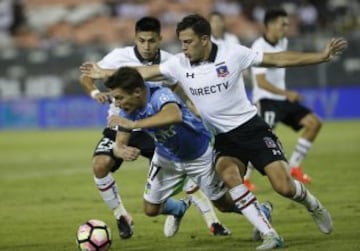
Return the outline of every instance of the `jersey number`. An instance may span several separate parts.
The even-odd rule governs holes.
[[[161,168],[160,166],[156,165],[152,162],[151,161],[150,168],[148,175],[148,179],[152,181],[153,179],[154,181],[154,179],[160,170]]]
[[[274,127],[275,123],[275,112],[273,111],[266,111],[264,114],[264,119],[267,124],[272,128]]]

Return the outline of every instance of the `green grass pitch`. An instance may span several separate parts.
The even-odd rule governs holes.
[[[102,201],[94,184],[91,169],[91,155],[94,147],[101,134],[101,128],[90,130],[38,131],[0,131],[0,251],[64,251],[77,250],[75,235],[78,225],[91,218],[101,219],[107,222],[113,233],[113,244],[111,250],[205,250],[254,250],[258,244],[251,240],[252,227],[242,216],[235,214],[226,214],[218,213],[218,217],[234,233],[229,237],[214,237],[210,235],[202,218],[195,208],[191,207],[183,220],[179,233],[173,238],[168,239],[163,236],[164,215],[153,218],[147,217],[142,213],[142,195],[147,173],[147,161],[143,159],[125,164],[115,175],[123,199],[127,208],[133,215],[135,222],[135,233],[132,239],[120,241],[112,214]],[[274,203],[273,225],[284,238],[286,246],[284,250],[304,251],[315,250],[319,251],[360,250],[360,121],[325,122],[321,133],[304,163],[304,170],[313,177],[313,184],[307,186],[316,195],[331,212],[334,220],[334,232],[328,236],[320,233],[304,208],[291,201],[282,198],[270,189],[267,179],[254,172],[253,181],[259,188],[255,193],[260,201],[269,200]],[[284,127],[279,127],[277,133],[289,155],[296,141],[296,134]]]

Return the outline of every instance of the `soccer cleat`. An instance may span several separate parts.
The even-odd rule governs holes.
[[[253,191],[256,190],[256,186],[252,183],[251,183],[250,179],[244,179],[244,182],[243,182],[245,186],[246,186],[249,191]]]
[[[215,222],[214,224],[213,222],[210,228],[210,233],[211,231],[212,235],[217,236],[226,236],[231,235],[231,231],[225,227],[220,223],[219,222]]]
[[[260,203],[261,210],[264,214],[269,222],[271,222],[271,213],[273,209],[273,206],[271,202],[267,201],[266,202]],[[254,228],[253,233],[253,239],[254,241],[258,241],[262,240],[262,235],[260,231],[258,229]]]
[[[331,233],[333,228],[333,224],[331,216],[327,209],[323,207],[319,201],[318,202],[318,207],[312,211],[310,211],[310,213],[313,219],[322,233],[326,234],[330,234]]]
[[[132,237],[133,233],[133,221],[128,217],[121,215],[119,219],[117,219],[117,225],[119,232],[120,238],[123,239],[128,239]]]
[[[304,174],[301,168],[302,167],[292,167],[291,170],[291,174],[293,178],[305,184],[311,183],[311,177],[306,174]]]
[[[169,215],[166,219],[164,225],[164,233],[165,237],[172,237],[178,232],[183,215],[181,217],[177,217],[173,215]],[[190,206],[191,204],[191,202],[189,198],[185,198],[180,200],[185,204],[186,208],[184,214]]]
[[[284,240],[278,235],[274,232],[270,232],[264,235],[263,236],[263,242],[260,246],[256,247],[256,250],[270,250],[284,247]]]

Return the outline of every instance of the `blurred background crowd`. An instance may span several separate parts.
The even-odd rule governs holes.
[[[0,0],[0,47],[4,49],[9,47],[28,48],[51,48],[63,43],[69,43],[80,46],[95,45],[107,45],[111,46],[131,43],[133,39],[133,29],[135,21],[141,17],[149,15],[158,17],[163,25],[162,33],[165,44],[172,43],[176,40],[174,28],[177,22],[185,15],[194,12],[207,16],[213,9],[225,14],[228,30],[238,36],[244,43],[252,41],[262,33],[262,19],[266,8],[274,7],[274,1],[268,0],[201,0],[197,1],[187,0],[50,0]],[[346,35],[360,32],[360,2],[356,0],[277,0],[276,5],[284,7],[290,16],[290,28],[289,37],[306,36],[319,36]]]
[[[187,14],[198,13],[206,16],[212,11],[220,11],[225,17],[227,30],[237,35],[242,45],[249,46],[263,31],[262,19],[266,8],[283,7],[289,14],[290,25],[288,33],[289,49],[306,51],[321,50],[328,39],[332,37],[343,36],[349,41],[349,47],[345,54],[335,62],[311,67],[298,68],[289,70],[287,76],[289,87],[319,87],[360,86],[360,1],[356,0],[202,0],[195,1],[190,0],[0,0],[0,101],[27,98],[60,97],[66,95],[85,95],[78,81],[79,73],[78,66],[86,60],[98,61],[113,48],[132,44],[134,36],[134,23],[140,18],[148,15],[157,17],[161,20],[163,41],[162,48],[174,53],[181,51],[175,33],[176,24]]]

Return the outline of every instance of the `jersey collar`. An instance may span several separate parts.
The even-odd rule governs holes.
[[[218,46],[214,43],[212,41],[212,47],[210,52],[209,57],[206,61],[196,61],[190,62],[191,66],[195,66],[199,65],[203,63],[210,62],[212,63],[215,62],[216,57],[218,49]]]
[[[147,65],[160,64],[161,59],[160,50],[160,48],[157,52],[154,58],[151,60],[144,59],[139,52],[136,46],[134,46],[134,52],[136,57],[142,64]]]
[[[269,41],[265,35],[263,35],[263,39],[269,44],[274,47],[276,46],[278,42],[274,42],[276,43],[270,41],[270,39]]]

